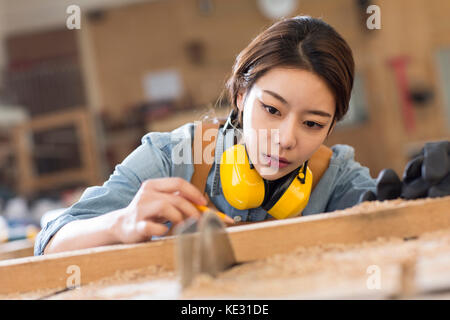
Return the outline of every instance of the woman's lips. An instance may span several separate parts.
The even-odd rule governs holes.
[[[284,158],[279,159],[275,157],[266,155],[267,154],[263,154],[264,159],[268,162],[267,165],[272,166],[278,167],[279,168],[283,168],[289,165],[291,163],[289,162],[284,160]]]

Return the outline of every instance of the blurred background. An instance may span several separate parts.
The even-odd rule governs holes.
[[[326,143],[331,146],[338,143],[349,144],[355,148],[357,161],[368,167],[374,178],[384,168],[393,168],[400,176],[409,158],[419,151],[426,141],[448,139],[450,135],[450,19],[446,16],[450,10],[450,1],[442,0],[188,0],[0,0],[0,206],[4,223],[10,228],[33,224],[38,228],[43,212],[72,205],[87,186],[102,184],[125,157],[140,144],[141,136],[150,131],[170,131],[187,122],[198,120],[212,110],[218,116],[226,116],[231,108],[228,101],[216,104],[237,54],[259,33],[281,17],[304,14],[322,18],[336,29],[352,47],[356,64],[356,75],[349,113]],[[367,22],[373,12],[366,12],[371,4],[379,7],[380,29],[369,29]],[[77,5],[80,10],[79,29],[68,28],[68,22],[77,23],[71,5]],[[23,237],[24,229],[19,229],[17,238]],[[4,239],[12,239],[11,232]]]

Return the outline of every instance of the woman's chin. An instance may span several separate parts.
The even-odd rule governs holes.
[[[289,172],[289,170],[285,170],[288,168],[283,168],[283,169],[275,167],[267,166],[260,166],[259,168],[255,167],[258,172],[260,176],[266,180],[276,180],[280,178]]]

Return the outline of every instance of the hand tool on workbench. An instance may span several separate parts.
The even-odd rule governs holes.
[[[203,213],[200,219],[188,219],[182,224],[178,225],[175,231],[176,236],[175,253],[177,271],[180,277],[181,284],[183,289],[189,286],[197,275],[204,273],[214,276],[236,264],[236,260],[233,249],[222,219],[212,209]]]

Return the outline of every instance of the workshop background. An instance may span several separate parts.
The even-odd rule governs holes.
[[[254,37],[280,17],[304,14],[322,18],[339,32],[352,47],[356,64],[356,75],[349,113],[327,141],[328,145],[342,143],[354,146],[357,161],[370,168],[371,176],[376,177],[383,168],[393,168],[400,176],[406,163],[427,141],[449,139],[450,133],[450,19],[446,16],[450,10],[450,0],[397,0],[393,1],[347,0],[292,0],[288,1],[236,0],[0,0],[0,241],[32,237],[40,227],[43,214],[69,206],[76,201],[86,186],[102,184],[125,157],[140,144],[142,135],[150,131],[169,131],[187,122],[198,120],[207,113],[225,117],[231,108],[228,101],[217,102],[236,56]],[[372,15],[366,11],[371,4],[380,7],[381,29],[367,28],[367,19]],[[66,11],[70,5],[78,5],[81,10],[80,29],[69,29],[66,24],[73,11]]]

